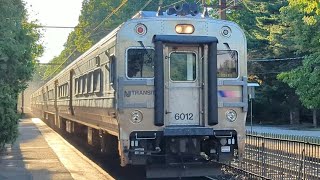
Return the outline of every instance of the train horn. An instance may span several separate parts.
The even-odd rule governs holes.
[[[169,15],[176,14],[178,12],[174,9],[176,8],[170,7],[167,11],[168,16]]]
[[[199,12],[199,11],[198,7],[196,3],[192,3],[189,5],[190,13],[192,16],[196,16]]]
[[[174,8],[178,15],[183,9],[182,10],[182,6],[178,5],[175,5]]]
[[[196,3],[185,3],[181,5],[175,5],[174,7],[170,7],[167,11],[167,14],[170,15],[176,14],[177,15],[184,16],[190,14],[193,16],[196,16],[199,12],[199,11],[198,7]]]
[[[180,15],[184,16],[190,14],[190,7],[188,3],[184,3],[183,5],[182,3],[182,10],[180,14]]]

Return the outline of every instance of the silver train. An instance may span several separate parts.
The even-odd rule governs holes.
[[[42,118],[52,125],[71,133],[82,135],[87,139],[89,144],[99,147],[103,151],[110,154],[115,153],[120,156],[121,166],[132,165],[146,165],[148,177],[167,177],[198,176],[213,175],[218,164],[228,162],[244,152],[245,124],[247,108],[247,55],[246,38],[243,32],[237,24],[223,20],[213,19],[195,12],[187,12],[178,8],[170,9],[166,12],[140,12],[131,19],[121,25],[101,40],[38,90],[31,95],[32,113]]]

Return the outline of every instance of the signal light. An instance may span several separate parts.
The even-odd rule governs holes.
[[[190,24],[180,24],[176,25],[175,29],[178,34],[192,34],[194,31],[194,26]]]

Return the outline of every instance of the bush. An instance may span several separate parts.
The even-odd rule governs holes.
[[[1,85],[0,90],[0,149],[2,149],[5,144],[8,143],[13,143],[16,139],[18,135],[18,131],[17,127],[19,117],[18,116],[15,110],[16,108],[16,104],[17,100],[16,95],[12,92],[8,86]]]

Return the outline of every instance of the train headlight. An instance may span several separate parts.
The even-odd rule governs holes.
[[[192,34],[194,31],[194,26],[190,24],[180,24],[176,25],[175,29],[178,34]]]
[[[137,124],[135,123],[140,123],[143,119],[143,115],[141,111],[137,110],[134,110],[131,114],[131,118],[130,119],[132,123]]]
[[[231,109],[229,110],[227,110],[226,113],[226,117],[228,121],[233,122],[237,119],[237,115],[236,111],[235,111]]]

